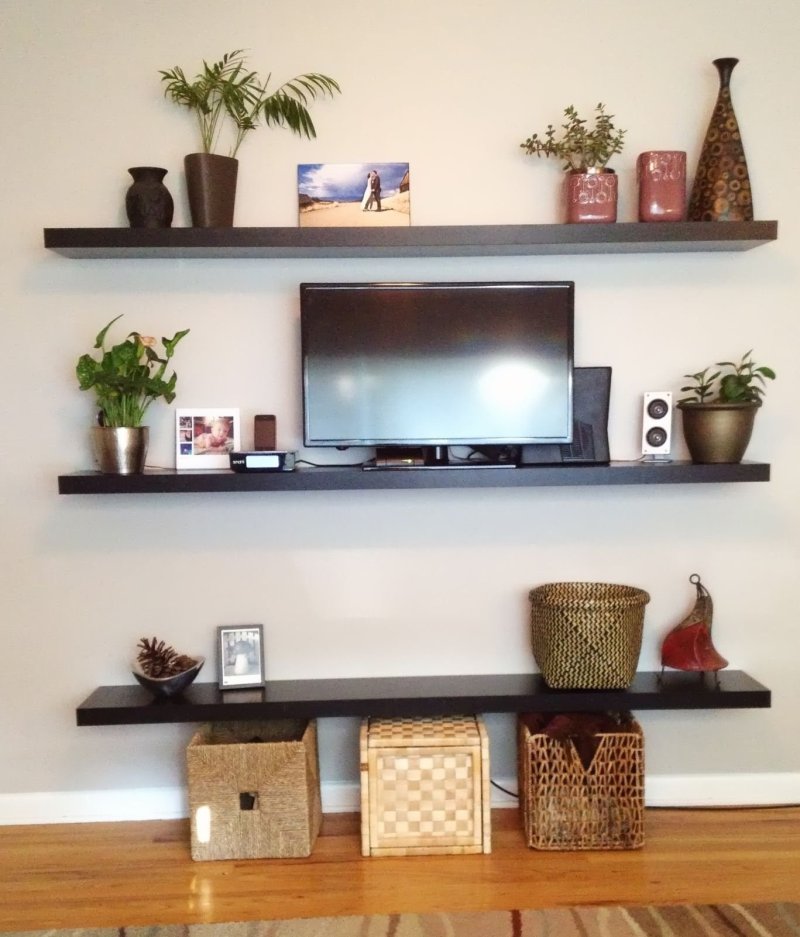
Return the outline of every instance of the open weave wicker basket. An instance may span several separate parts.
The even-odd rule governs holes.
[[[644,739],[641,727],[629,714],[625,714],[619,731],[596,733],[597,748],[589,766],[584,766],[573,741],[553,739],[543,732],[531,732],[521,717],[518,724],[519,791],[524,833],[529,847],[545,850],[634,849],[644,845]]]
[[[530,591],[532,647],[535,660],[548,686],[563,689],[620,689],[629,687],[635,675],[641,646],[645,606],[651,597],[647,592],[632,586],[593,582],[557,582],[540,586]]]

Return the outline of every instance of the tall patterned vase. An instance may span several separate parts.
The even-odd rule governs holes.
[[[733,69],[738,62],[737,58],[722,58],[712,61],[719,73],[720,89],[702,149],[688,207],[688,221],[753,221],[752,195],[749,174],[738,124],[730,95],[730,80]]]

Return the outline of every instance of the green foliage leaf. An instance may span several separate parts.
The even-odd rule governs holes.
[[[81,355],[75,368],[80,390],[93,389],[105,426],[139,426],[152,400],[163,398],[169,403],[174,400],[177,375],[173,372],[167,381],[164,378],[168,358],[173,356],[176,344],[188,333],[188,329],[179,332],[171,339],[161,339],[166,349],[163,358],[153,346],[155,339],[145,338],[137,332],[131,332],[124,341],[109,348],[105,348],[105,339],[110,328],[121,316],[117,316],[100,331],[94,347],[103,350],[99,361],[88,354]]]
[[[537,134],[533,134],[520,145],[529,155],[554,156],[564,160],[564,170],[584,171],[590,168],[604,168],[613,156],[623,150],[625,130],[617,130],[613,122],[613,115],[605,114],[605,105],[601,102],[595,108],[594,128],[587,129],[587,120],[580,118],[574,106],[570,105],[564,110],[565,122],[561,125],[562,135],[557,140],[555,128],[549,124],[543,139]]]
[[[695,383],[681,388],[681,392],[688,392],[693,396],[682,398],[681,402],[702,403],[713,397],[713,402],[744,403],[761,403],[767,380],[775,380],[776,374],[772,368],[755,364],[752,360],[752,349],[743,355],[739,363],[726,361],[716,362],[716,368],[728,368],[728,374],[718,370],[710,374],[708,368],[694,374],[684,375]],[[717,393],[714,398],[714,385],[718,381]]]
[[[106,334],[112,325],[122,317],[121,313],[120,315],[111,320],[97,335],[95,343],[93,347],[97,349],[102,347],[105,339]]]
[[[175,348],[179,341],[183,339],[189,332],[189,328],[178,332],[174,335],[172,339],[168,339],[163,336],[161,340],[166,352],[166,358],[168,359],[173,357]]]
[[[270,94],[266,93],[271,75],[262,83],[256,71],[245,70],[245,52],[240,49],[227,53],[218,61],[211,64],[203,60],[201,72],[191,81],[179,66],[159,71],[164,87],[165,96],[195,112],[199,125],[203,152],[214,153],[225,118],[231,121],[235,129],[235,139],[228,155],[235,156],[246,134],[256,128],[261,118],[267,126],[287,127],[299,135],[309,138],[317,135],[307,108],[319,96],[333,96],[342,90],[334,78],[318,73],[309,73],[295,77]]]

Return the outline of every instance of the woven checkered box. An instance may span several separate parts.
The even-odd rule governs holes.
[[[266,721],[210,723],[199,728],[190,741],[186,752],[188,775],[192,859],[199,860],[304,857],[310,854],[322,823],[316,721],[273,720]]]
[[[368,856],[486,853],[491,852],[488,735],[480,717],[470,715],[449,717],[364,719],[360,731],[362,855]]]

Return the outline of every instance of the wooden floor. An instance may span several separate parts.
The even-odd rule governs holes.
[[[357,815],[329,815],[310,859],[192,862],[189,852],[188,821],[0,827],[0,931],[72,927],[209,922],[409,911],[530,908],[580,904],[704,903],[800,900],[800,807],[726,810],[648,810],[644,849],[618,852],[536,852],[525,847],[515,810],[494,811],[492,855],[395,858],[361,858]]]

